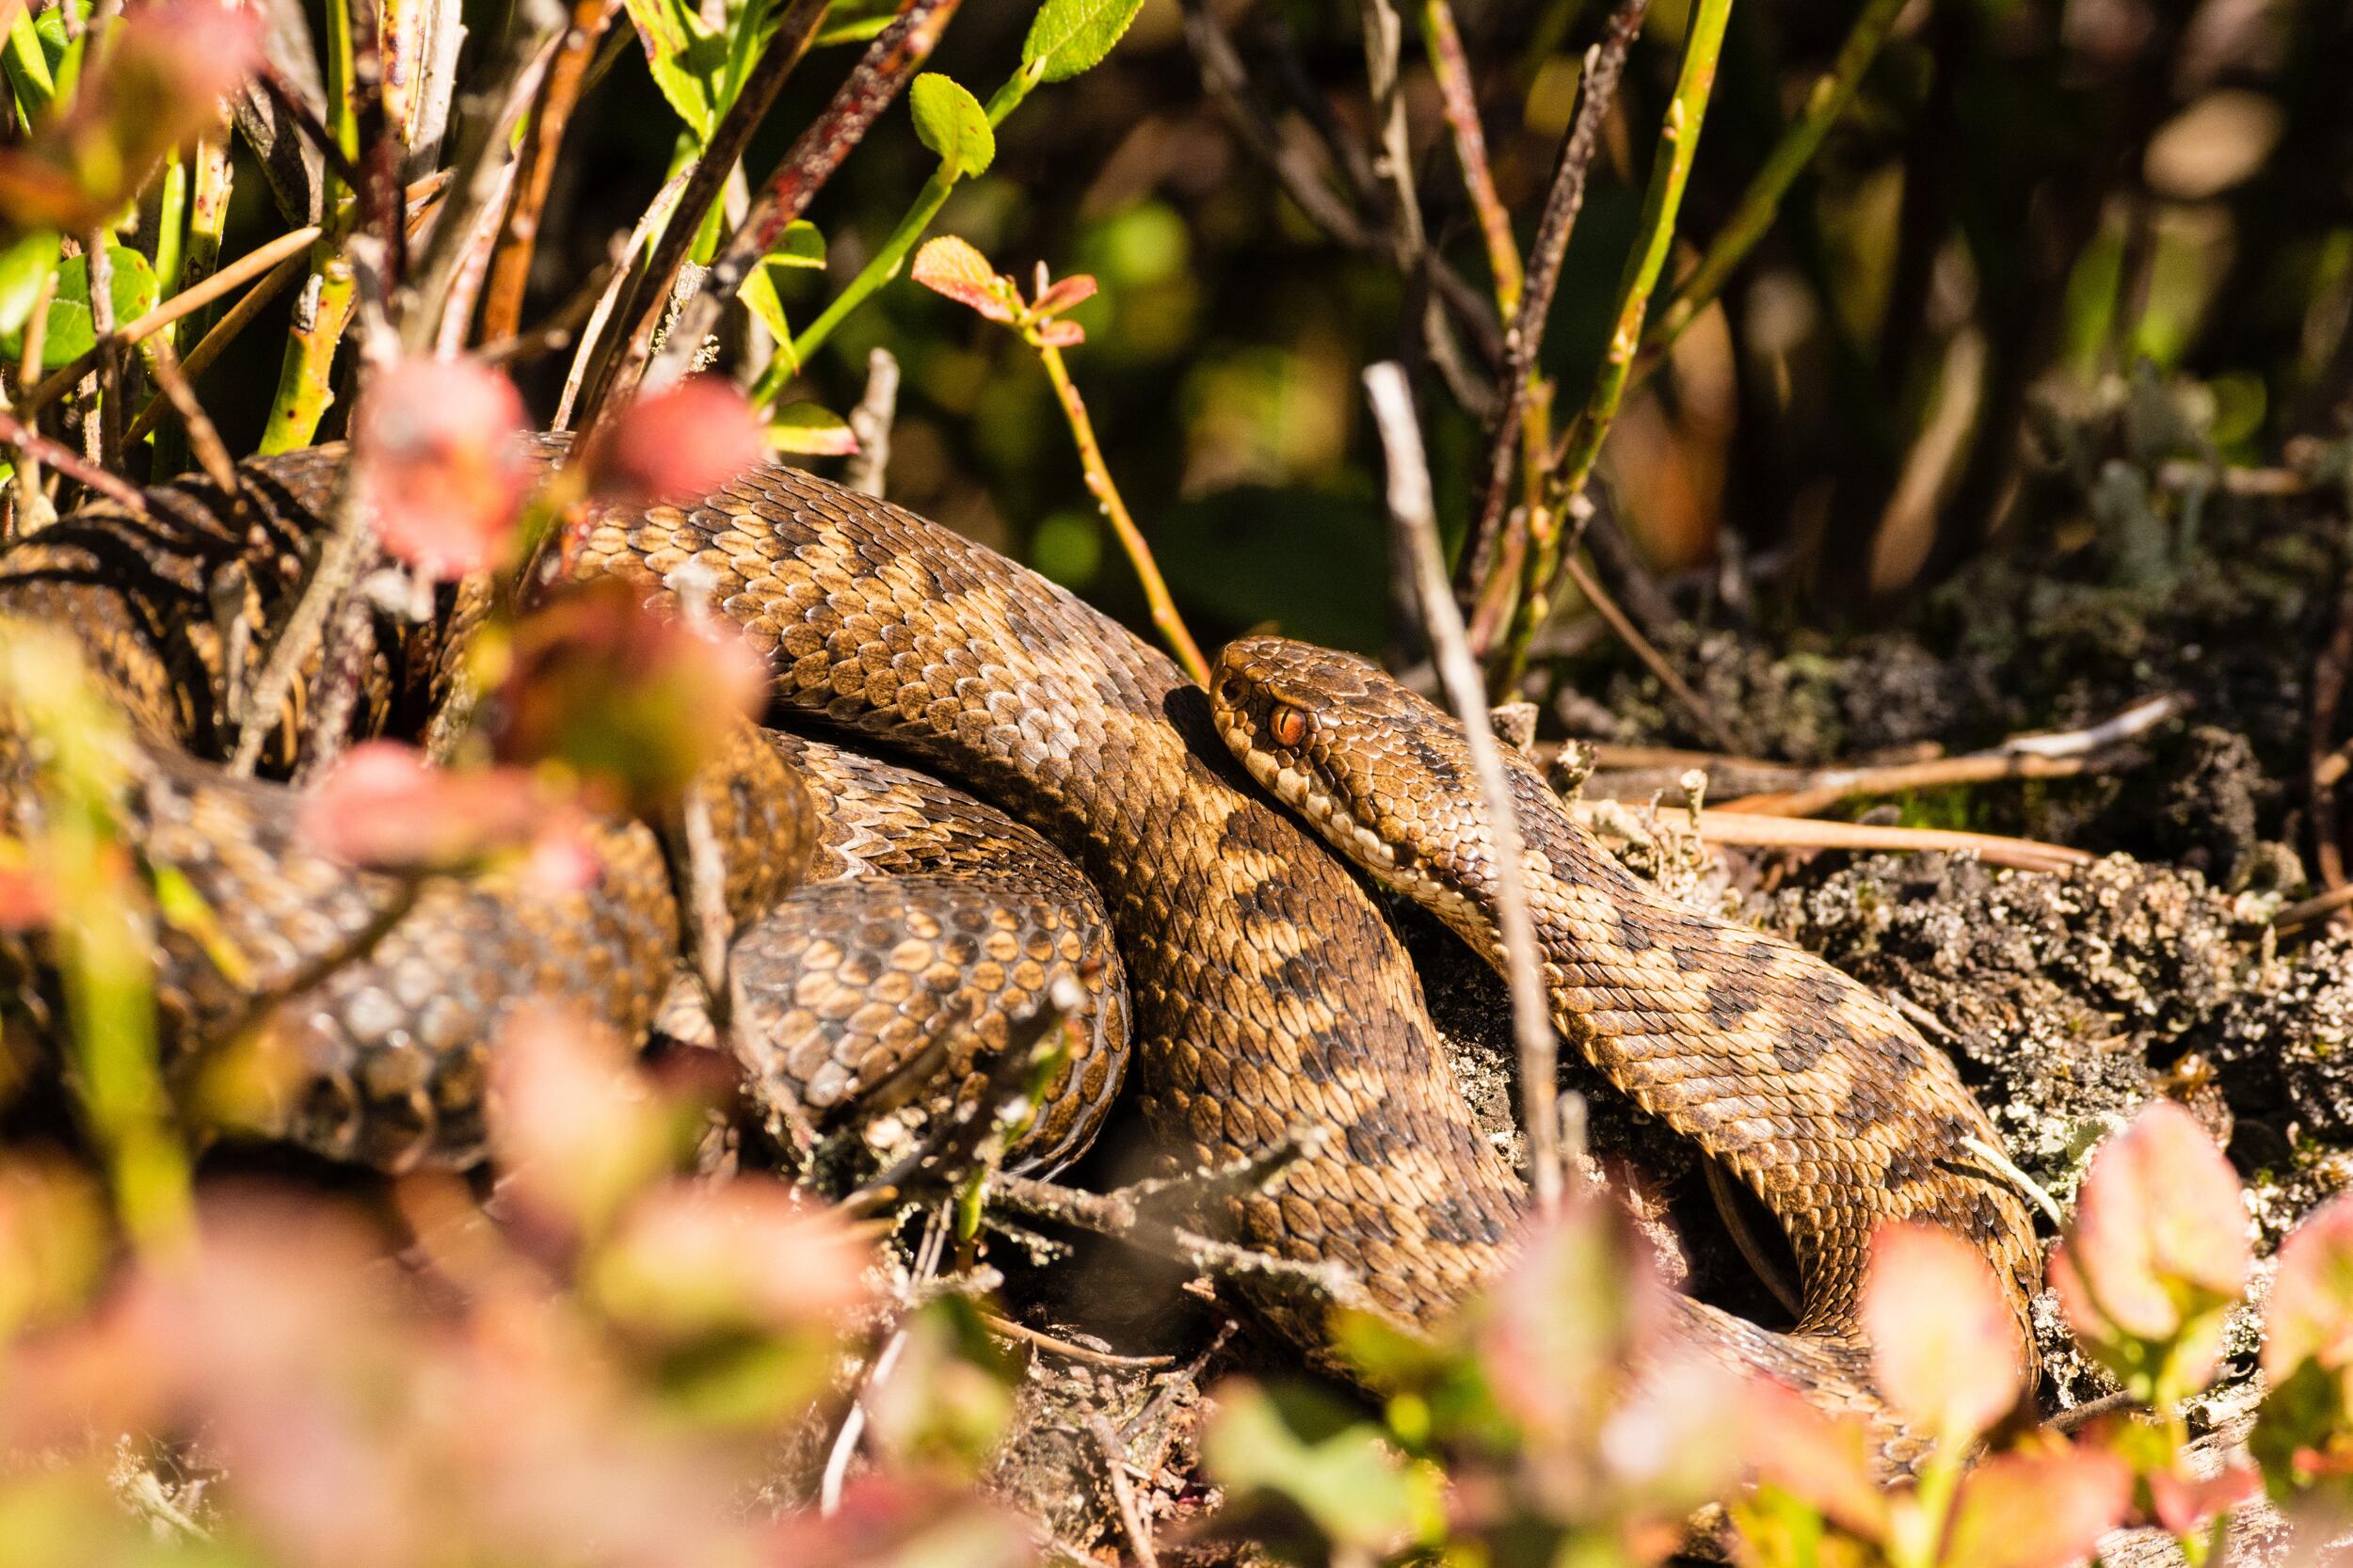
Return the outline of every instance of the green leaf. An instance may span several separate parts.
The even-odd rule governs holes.
[[[69,258],[58,267],[56,290],[46,316],[41,368],[55,371],[92,349],[96,342],[89,302],[87,257]],[[116,323],[127,322],[152,310],[157,300],[157,283],[146,258],[134,250],[110,243],[108,248],[112,268],[111,295]],[[0,342],[0,350],[12,358],[22,353],[23,324]]]
[[[896,0],[836,0],[828,8],[825,21],[812,42],[814,47],[866,41],[880,33],[895,17],[900,8]]]
[[[776,248],[764,259],[771,264],[783,267],[822,268],[826,264],[827,255],[825,241],[816,225],[806,220],[795,220],[789,225]]]
[[[652,77],[667,102],[694,134],[698,144],[707,142],[717,122],[720,83],[727,67],[726,40],[705,28],[697,15],[678,0],[625,0],[627,9],[644,48]]]
[[[1430,1473],[1408,1464],[1370,1423],[1350,1419],[1342,1406],[1304,1390],[1271,1391],[1247,1384],[1228,1385],[1219,1396],[1220,1412],[1203,1438],[1202,1456],[1209,1471],[1235,1492],[1272,1494],[1292,1504],[1331,1543],[1374,1553],[1389,1552],[1421,1530],[1438,1505]]]
[[[920,140],[941,158],[943,176],[950,181],[984,172],[994,160],[995,141],[985,111],[966,88],[942,74],[928,72],[918,76],[909,88],[910,104]]]
[[[766,435],[772,450],[806,456],[848,456],[859,450],[856,437],[843,418],[813,403],[802,402],[780,407],[771,414]]]
[[[49,276],[57,260],[59,245],[57,234],[43,231],[24,235],[0,251],[0,333],[19,333],[27,319],[43,280]]]
[[[1026,71],[1044,81],[1061,81],[1089,70],[1106,56],[1139,13],[1144,0],[1046,0],[1033,21],[1023,46],[1022,62]]]

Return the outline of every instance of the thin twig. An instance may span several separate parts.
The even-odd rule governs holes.
[[[698,200],[691,189],[664,239],[641,296],[648,301],[635,328],[621,346],[616,369],[600,385],[589,423],[600,423],[637,390],[641,376],[656,388],[681,377],[728,301],[734,298],[756,264],[769,252],[928,57],[961,0],[904,0],[895,18],[872,42],[821,115],[794,142],[718,252],[692,296],[681,306],[659,358],[652,358],[651,338],[670,296],[670,280],[700,218],[720,187],[714,179]],[[794,0],[760,69],[776,59],[776,80],[766,84],[754,121],[821,22],[826,7],[812,0]],[[718,170],[722,177],[742,150],[739,145]],[[747,82],[738,110],[754,95],[754,82]],[[723,123],[713,144],[728,132]],[[683,238],[673,248],[672,232]]]
[[[1449,0],[1424,0],[1421,27],[1432,71],[1438,84],[1467,194],[1477,215],[1493,278],[1498,313],[1507,322],[1514,317],[1523,288],[1524,269],[1509,215],[1495,187],[1468,61]]]
[[[1126,1538],[1141,1568],[1158,1568],[1158,1559],[1132,1485],[1127,1472],[1127,1459],[1118,1433],[1101,1412],[1089,1412],[1085,1418],[1085,1426],[1101,1452],[1108,1480]]]
[[[984,1330],[998,1336],[1035,1346],[1060,1357],[1086,1364],[1124,1369],[1155,1369],[1174,1365],[1175,1357],[1163,1354],[1126,1355],[1097,1351],[1046,1333],[984,1310],[977,1315]]]
[[[87,292],[97,360],[99,397],[96,418],[99,436],[96,459],[110,471],[119,472],[121,466],[124,384],[120,344],[116,339],[112,281],[111,233],[105,227],[94,229],[84,241],[88,287]]]
[[[21,537],[43,528],[56,520],[56,513],[42,482],[38,453],[31,445],[13,445],[14,537]],[[23,331],[22,354],[17,385],[21,387],[38,372],[43,355],[46,320],[54,296],[58,268],[48,268],[37,288]],[[28,425],[37,418],[37,410],[27,416]]]
[[[848,1465],[857,1448],[866,1424],[868,1400],[892,1373],[907,1341],[906,1314],[902,1311],[869,1366],[829,1452],[820,1483],[819,1511],[826,1518],[839,1512]],[[944,1206],[928,1216],[924,1235],[917,1249],[911,1284],[918,1288],[936,1272],[950,1229]]]
[[[451,162],[452,186],[414,269],[411,297],[403,310],[400,324],[404,343],[411,352],[424,352],[435,343],[451,291],[472,241],[478,216],[497,197],[506,176],[504,153],[514,127],[531,103],[566,16],[554,0],[520,0],[506,22],[506,48],[486,71],[484,88],[470,95],[458,151]]]
[[[1573,553],[1567,553],[1560,567],[1616,636],[1640,660],[1684,708],[1710,742],[1726,750],[1735,749],[1730,731],[1698,692],[1689,684],[1652,643],[1645,637],[1609,594]]]
[[[573,344],[577,332],[606,291],[618,268],[609,262],[588,270],[573,292],[545,318],[526,331],[483,344],[473,354],[480,362],[490,365],[523,364]]]
[[[2293,930],[2327,918],[2332,918],[2353,904],[2353,881],[2326,892],[2284,907],[2271,920],[2271,926],[2281,931]]]
[[[1153,622],[1193,682],[1206,686],[1209,677],[1207,662],[1177,610],[1147,542],[1129,513],[1104,459],[1082,398],[1069,376],[1058,346],[1041,341],[1036,347],[1080,453],[1086,486],[1105,518],[1111,522],[1131,562],[1146,598]]]
[[[359,172],[301,92],[295,88],[274,66],[264,61],[256,72],[256,81],[281,113],[295,125],[304,138],[317,152],[330,171],[346,188],[357,190],[360,184]]]
[[[863,396],[848,417],[848,424],[859,448],[843,469],[842,483],[851,490],[879,498],[885,491],[900,374],[899,364],[888,349],[878,345],[870,350],[868,361],[869,372]]]
[[[92,463],[68,446],[38,432],[14,413],[0,411],[0,441],[28,451],[61,473],[121,505],[142,519],[152,516],[144,498],[138,490],[104,468]]]
[[[578,399],[596,362],[597,348],[633,275],[627,260],[644,254],[654,234],[668,218],[692,174],[692,168],[680,169],[656,193],[624,244],[616,251],[607,278],[582,329],[550,429],[560,433],[569,428]]]
[[[517,163],[513,197],[507,205],[483,302],[480,335],[487,341],[499,341],[518,333],[540,222],[565,131],[583,91],[587,68],[601,39],[620,8],[620,0],[575,0],[565,35],[542,81],[530,118],[530,133]]]
[[[1387,504],[1400,548],[1411,552],[1433,657],[1465,735],[1485,808],[1495,862],[1499,931],[1518,1046],[1523,1117],[1536,1202],[1546,1214],[1558,1208],[1562,1192],[1557,1104],[1558,1045],[1537,966],[1535,937],[1524,881],[1524,847],[1502,756],[1489,722],[1485,689],[1447,578],[1423,446],[1407,380],[1401,366],[1385,362],[1369,367],[1363,376],[1387,459]]]
[[[188,353],[181,364],[184,375],[192,379],[201,375],[264,308],[307,271],[307,257],[299,252],[281,261],[277,267],[238,300]],[[160,395],[150,400],[126,430],[126,440],[136,441],[153,428],[169,403]]]
[[[1972,855],[1986,864],[2036,872],[2057,873],[2094,863],[2096,856],[2079,849],[2017,838],[1959,831],[1840,823],[1801,818],[1768,817],[1705,808],[1697,813],[1693,827],[1704,843],[1758,848],[1923,852]],[[1625,810],[1617,802],[1571,803],[1572,815],[1586,823],[1606,809]]]
[[[1489,434],[1489,468],[1480,509],[1456,578],[1458,590],[1471,590],[1486,580],[1507,503],[1513,457],[1522,453],[1524,427],[1538,377],[1536,367],[1561,265],[1581,210],[1592,164],[1629,53],[1645,17],[1648,0],[1621,0],[1598,42],[1586,55],[1577,110],[1563,139],[1530,252],[1527,282],[1506,331],[1506,361],[1501,389],[1504,402]],[[1527,443],[1526,462],[1540,466],[1549,435],[1537,431]]]
[[[157,336],[147,346],[152,376],[179,416],[190,448],[207,477],[220,488],[234,515],[243,511],[245,499],[229,452],[188,381],[167,336]]]
[[[2142,701],[2100,724],[2068,731],[2018,736],[1987,751],[1911,762],[1823,770],[1811,775],[1803,785],[1787,791],[1756,793],[1723,802],[1719,810],[1784,816],[1809,816],[1852,797],[2013,779],[2045,779],[2073,776],[2111,765],[2116,748],[2169,720],[2187,706],[2182,697],[2169,694]]]

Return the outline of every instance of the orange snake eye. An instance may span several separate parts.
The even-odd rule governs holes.
[[[1276,744],[1284,747],[1295,749],[1306,743],[1311,722],[1304,710],[1286,704],[1274,708],[1269,721],[1270,731]]]

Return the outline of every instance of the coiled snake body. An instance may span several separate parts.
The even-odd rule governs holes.
[[[1310,725],[1327,771],[1362,727],[1305,678],[1369,687],[1360,664],[1284,664],[1272,645],[1240,644],[1224,664],[1225,719],[1172,663],[1068,593],[936,524],[792,470],[760,469],[696,503],[595,515],[568,552],[575,573],[621,577],[657,601],[685,583],[771,662],[773,719],[878,744],[976,792],[1072,858],[1100,895],[1132,999],[1138,1089],[1151,1123],[1183,1157],[1218,1164],[1267,1152],[1300,1128],[1330,1133],[1271,1191],[1238,1199],[1231,1221],[1243,1240],[1290,1258],[1344,1264],[1385,1311],[1411,1321],[1439,1315],[1505,1261],[1525,1206],[1520,1182],[1476,1126],[1435,1040],[1416,975],[1373,900],[1345,867],[1254,788],[1221,737],[1273,700],[1335,717]],[[1741,1365],[1772,1368],[1824,1401],[1877,1413],[1850,1330],[1864,1240],[1876,1220],[1906,1214],[1946,1225],[1982,1246],[2023,1307],[2035,1252],[2018,1201],[1971,1169],[1961,1140],[1993,1136],[1945,1062],[1861,988],[1802,953],[1664,902],[1569,829],[1539,779],[1515,774],[1550,931],[1545,955],[1564,1028],[1631,1095],[1748,1179],[1790,1230],[1807,1289],[1803,1335],[1785,1337],[1689,1304],[1689,1334]],[[657,834],[634,824],[605,828],[599,883],[555,899],[517,888],[431,885],[402,913],[390,880],[344,875],[296,842],[284,787],[241,783],[159,748],[131,816],[148,856],[180,863],[264,960],[247,986],[307,985],[269,1009],[330,1087],[287,1115],[281,1130],[336,1153],[389,1162],[476,1150],[484,1045],[501,1005],[537,988],[602,996],[623,1029],[643,1029],[669,979],[679,923]],[[332,489],[337,454],[326,450],[248,467],[246,527],[200,482],[155,493],[153,525],[104,507],[69,519],[0,556],[0,613],[70,626],[144,730],[206,748],[221,728],[205,697],[222,664],[215,589],[233,563],[253,614],[282,604]],[[752,1062],[819,1101],[887,1074],[890,1062],[845,1062],[824,1032],[857,1010],[796,967],[812,945],[836,980],[853,945],[817,890],[778,892],[803,827],[786,784],[764,787],[780,747],[820,795],[821,862],[864,835],[870,849],[929,810],[918,780],[795,740],[721,769],[707,789],[714,827],[744,853],[729,885],[747,1014],[821,1043]],[[936,956],[994,963],[993,982],[1038,992],[1056,971],[1082,975],[1095,996],[1094,1048],[1071,1064],[1032,1153],[1049,1161],[1076,1147],[1118,1083],[1124,1032],[1105,952],[1084,915],[927,924],[891,1005],[920,990],[940,1016],[961,983]],[[1351,828],[1443,823],[1458,850],[1481,847],[1478,798],[1436,718],[1437,728],[1379,742],[1377,772],[1415,763],[1419,793]],[[415,722],[441,650],[390,646],[363,687],[371,716]],[[238,1011],[239,997],[194,951],[170,952],[180,1024],[195,1038]],[[889,870],[967,877],[1009,840],[984,824]],[[1332,795],[1314,792],[1245,744],[1251,768],[1287,805],[1330,823]],[[1485,948],[1475,871],[1440,889],[1439,909]],[[353,962],[307,974],[376,921],[389,924]],[[5,804],[26,825],[21,757]]]

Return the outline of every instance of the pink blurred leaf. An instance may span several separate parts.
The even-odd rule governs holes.
[[[1835,1419],[1786,1386],[1760,1377],[1747,1386],[1738,1418],[1749,1440],[1749,1458],[1762,1480],[1803,1501],[1839,1528],[1866,1540],[1883,1540],[1889,1518],[1887,1496],[1877,1482],[1869,1455],[1869,1434],[1859,1421]]]
[[[1537,1447],[1588,1443],[1629,1383],[1628,1368],[1664,1327],[1665,1296],[1649,1252],[1625,1214],[1614,1205],[1580,1194],[1529,1237],[1518,1258],[1472,1308],[1473,1341],[1493,1397]]]
[[[968,242],[951,234],[929,239],[919,250],[911,272],[916,282],[965,304],[989,319],[1007,323],[1015,320],[1014,289],[1010,280],[996,274],[983,254]]]
[[[565,1008],[535,1007],[520,1012],[508,1023],[491,1058],[490,1140],[498,1163],[509,1172],[517,1198],[535,1213],[592,1235],[602,1230],[628,1199],[650,1184],[670,1162],[673,1141],[668,1118],[611,1033]]]
[[[1085,342],[1085,332],[1078,323],[1057,319],[1044,322],[1032,329],[1036,342],[1045,346],[1059,348],[1074,346]]]
[[[1032,310],[1037,315],[1045,316],[1060,314],[1091,297],[1097,292],[1097,281],[1092,275],[1075,274],[1053,281],[1032,303]]]
[[[2006,1453],[1981,1463],[1962,1481],[1940,1562],[1949,1568],[2063,1568],[2087,1560],[2101,1536],[2122,1521],[2132,1503],[2134,1477],[2130,1466],[2115,1456],[2093,1448],[2064,1447],[2050,1451]]]
[[[2162,1100],[2145,1110],[2129,1128],[2099,1149],[2083,1188],[2073,1226],[2052,1258],[2051,1282],[2078,1336],[2121,1376],[2150,1382],[2142,1396],[2151,1397],[2159,1379],[2177,1397],[2204,1384],[2219,1362],[2221,1314],[2239,1295],[2252,1262],[2240,1184],[2223,1155],[2185,1108]]]
[[[0,861],[0,931],[23,931],[46,923],[56,912],[56,901],[45,881],[23,866]],[[0,840],[0,855],[15,848],[13,840]]]
[[[904,1477],[869,1475],[852,1480],[843,1491],[840,1507],[828,1518],[809,1511],[782,1517],[774,1528],[765,1561],[773,1568],[930,1568],[937,1563],[956,1568],[1022,1568],[1037,1560],[1039,1547],[1035,1528],[1003,1510],[974,1498],[967,1490],[920,1482]]]
[[[388,552],[428,578],[443,581],[490,569],[504,563],[515,540],[519,513],[532,478],[520,441],[525,409],[506,376],[468,361],[410,357],[376,375],[354,420],[354,453],[378,536]]]
[[[513,629],[489,727],[494,752],[503,760],[519,764],[559,763],[582,783],[584,800],[600,808],[645,811],[665,807],[760,707],[768,691],[766,667],[731,622],[694,623],[643,602],[639,590],[616,576],[570,585]]]
[[[2263,1494],[2261,1474],[2249,1465],[2227,1464],[2212,1477],[2197,1478],[2167,1469],[2157,1470],[2146,1476],[2157,1522],[2170,1533],[2180,1537],[2201,1529],[2217,1515],[2238,1507]]]
[[[2261,1356],[2265,1376],[2276,1386],[2308,1358],[2333,1371],[2353,1365],[2353,1197],[2338,1197],[2308,1216],[2279,1247],[2278,1267],[2267,1307]]]
[[[760,423],[741,390],[722,377],[699,375],[632,403],[586,458],[591,491],[600,499],[619,504],[642,504],[657,501],[700,498],[764,461],[768,456]]]
[[[48,227],[78,232],[104,221],[140,187],[166,155],[221,120],[221,100],[253,72],[261,58],[262,16],[258,8],[206,0],[161,0],[125,11],[106,48],[91,52],[92,64],[70,104],[15,148],[0,149],[0,211],[23,230]]]
[[[352,747],[303,798],[297,821],[300,833],[322,851],[348,864],[368,869],[416,872],[455,869],[530,840],[549,819],[549,802],[520,769],[447,770],[432,767],[417,748],[392,741],[370,741]]]
[[[776,1182],[745,1177],[719,1185],[670,1182],[656,1188],[632,1204],[596,1262],[598,1299],[632,1320],[680,1335],[734,1328],[783,1331],[824,1327],[869,1299],[865,1273],[872,1253],[834,1210],[811,1207]]]
[[[1947,1232],[1915,1224],[1888,1224],[1875,1231],[1860,1310],[1880,1386],[1892,1403],[1928,1429],[1954,1441],[1965,1441],[1987,1429],[2014,1404],[2024,1385],[2024,1351],[2020,1326],[1979,1252]]]

